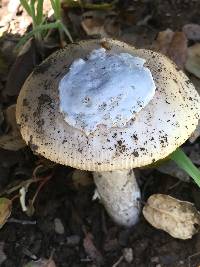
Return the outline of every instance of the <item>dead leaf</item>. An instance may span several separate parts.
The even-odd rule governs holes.
[[[200,43],[198,43],[188,48],[188,55],[187,60],[185,66],[186,70],[191,73],[195,75],[196,77],[200,78]]]
[[[5,110],[5,119],[7,126],[8,127],[12,129],[12,130],[15,134],[19,133],[19,129],[16,122],[16,105],[14,104],[10,106]]]
[[[194,24],[190,23],[192,24],[187,24],[183,26],[182,30],[185,34],[186,36],[189,40],[198,41],[200,40],[200,25],[198,24]]]
[[[22,267],[56,267],[55,263],[52,259],[46,260],[48,259],[41,259],[37,261],[31,261]]]
[[[103,37],[107,37],[107,35],[104,29],[104,17],[102,13],[103,12],[95,11],[88,11],[90,12],[85,12],[82,17],[82,20],[81,25],[88,36],[89,35],[100,35]]]
[[[100,252],[96,247],[93,242],[93,236],[92,234],[88,232],[85,237],[83,241],[83,245],[86,252],[93,261],[100,265],[102,265],[104,261],[102,256]]]
[[[16,41],[19,41],[19,39],[16,40],[16,37],[9,35],[10,36],[5,35],[7,36],[3,36],[0,40],[0,48],[3,58],[3,60],[5,60],[8,66],[12,66],[12,65],[15,60],[17,56],[17,51],[15,49],[16,45]],[[5,76],[4,77],[5,81],[7,79],[8,69],[7,67],[7,72]]]
[[[87,35],[92,36],[92,35],[104,37],[118,36],[120,32],[120,27],[118,23],[116,21],[116,14],[113,12],[108,12],[100,10],[92,11],[85,12],[82,16],[81,26],[83,28]]]
[[[7,82],[4,93],[5,96],[18,96],[19,93],[21,88],[29,74],[31,73],[33,69],[39,62],[39,57],[37,51],[37,49],[35,43],[31,38],[21,49],[19,54],[16,59],[15,63],[12,66],[8,75]]]
[[[152,44],[155,39],[157,35],[157,33],[153,28],[150,32],[148,28],[143,26],[134,25],[132,26],[127,28],[123,28],[119,38],[118,39],[132,45],[133,46],[142,48],[151,49],[152,48]]]
[[[125,7],[121,7],[119,11],[120,13],[119,15],[120,23],[127,28],[134,25],[144,25],[146,20],[147,16],[150,16],[149,11],[147,7],[148,6],[141,3],[143,2],[139,1],[130,1],[129,3],[133,2],[131,3],[133,4],[129,4]]]
[[[16,151],[25,146],[25,144],[22,144],[21,140],[17,139],[11,135],[4,135],[0,137],[0,147],[4,149],[9,150]]]
[[[154,44],[154,49],[166,55],[168,51],[170,44],[174,35],[174,33],[171,29],[167,29],[164,31],[159,32],[155,43]]]
[[[146,220],[153,226],[158,229],[164,230],[172,236],[176,238],[183,239],[188,239],[192,237],[197,232],[197,228],[194,226],[200,224],[200,213],[196,209],[192,203],[178,200],[168,195],[160,194],[155,194],[150,196],[146,204],[143,209],[143,214]]]
[[[19,12],[22,11],[20,4],[20,0],[11,0],[7,1],[5,0],[3,5],[1,0],[0,16],[1,20],[0,21],[0,36],[9,32],[10,34],[15,35],[24,35],[27,30],[27,28],[31,23],[31,16],[30,16],[24,12],[23,15],[23,20],[20,15],[19,17]]]
[[[18,125],[17,126],[15,115],[16,109],[16,105],[11,105],[5,110],[4,115],[5,122],[7,130],[4,134],[0,136],[0,147],[5,149],[10,150],[16,151],[26,146],[26,145],[21,136]]]
[[[183,69],[186,61],[187,55],[187,39],[184,33],[182,32],[175,32],[174,34],[168,50],[167,54],[176,64],[179,68]]]
[[[186,61],[187,55],[187,39],[184,33],[182,32],[173,32],[172,30],[168,29],[164,31],[159,33],[155,43],[154,44],[153,48],[157,51],[162,53],[169,57],[169,58],[175,62],[178,67],[183,69]]]
[[[6,198],[0,198],[0,230],[6,222],[9,217],[11,213],[12,205],[12,201]]]

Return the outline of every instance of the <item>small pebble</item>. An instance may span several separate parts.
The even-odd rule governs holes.
[[[123,251],[123,256],[127,263],[131,263],[133,260],[133,252],[132,248],[124,248]]]
[[[159,257],[155,256],[156,257],[152,257],[151,260],[152,263],[159,263]]]
[[[56,233],[61,235],[64,234],[65,230],[64,231],[64,227],[60,219],[59,218],[55,218],[54,220],[55,230]]]
[[[70,246],[74,246],[78,245],[80,241],[80,237],[77,235],[70,235],[72,236],[68,236],[67,239],[67,244]]]

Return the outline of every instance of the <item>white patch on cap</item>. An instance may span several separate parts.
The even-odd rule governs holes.
[[[70,125],[85,132],[87,135],[95,131],[98,125],[104,125],[108,128],[115,127],[124,127],[140,110],[146,106],[153,97],[155,93],[155,84],[150,70],[144,66],[145,60],[141,58],[133,56],[127,53],[111,54],[102,48],[97,50],[92,51],[87,60],[78,59],[73,62],[68,73],[62,78],[59,85],[60,111],[64,114],[66,122]]]

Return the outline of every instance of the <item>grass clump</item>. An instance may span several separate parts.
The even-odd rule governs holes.
[[[51,4],[54,14],[55,21],[53,22],[48,22],[45,20],[45,16],[43,8],[44,6],[44,0],[20,0],[21,4],[28,14],[32,19],[32,30],[25,35],[20,41],[18,45],[18,46],[22,45],[27,42],[30,38],[34,36],[35,40],[40,44],[44,37],[50,29],[58,29],[60,35],[63,33],[67,36],[71,43],[73,40],[70,33],[65,25],[63,24],[61,14],[61,4],[59,0],[50,0]]]

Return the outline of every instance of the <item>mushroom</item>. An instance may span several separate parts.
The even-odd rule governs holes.
[[[22,136],[31,149],[41,155],[53,161],[64,165],[68,165],[78,169],[93,171],[94,181],[101,200],[111,217],[119,224],[126,226],[134,225],[138,220],[140,209],[140,190],[132,169],[150,164],[166,157],[187,140],[197,126],[200,112],[200,98],[194,87],[183,72],[179,69],[165,56],[149,50],[137,49],[122,42],[110,39],[84,41],[70,45],[65,48],[54,53],[35,69],[26,81],[18,97],[16,117],[21,129]]]

